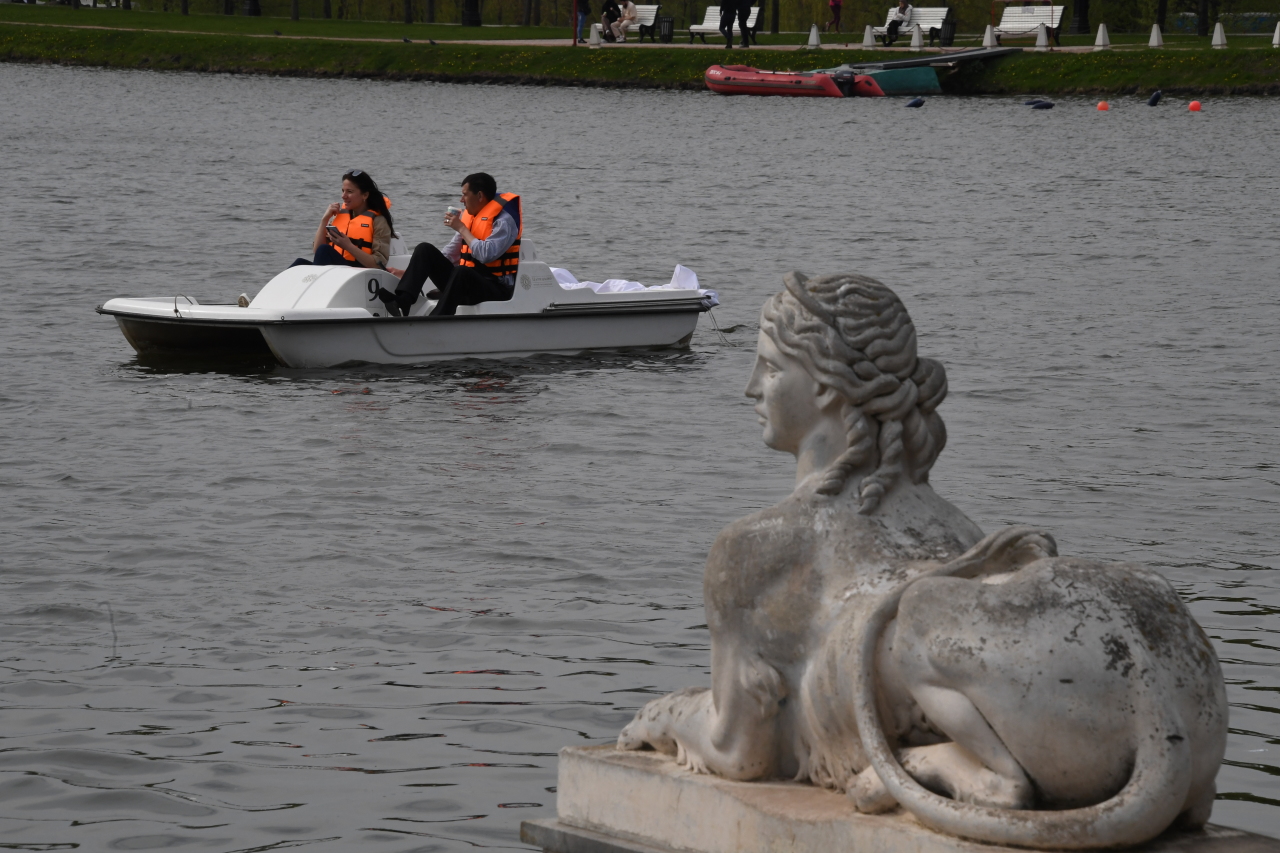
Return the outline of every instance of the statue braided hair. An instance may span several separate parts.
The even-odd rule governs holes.
[[[904,305],[892,290],[872,278],[852,274],[809,277],[795,271],[784,276],[785,290],[768,299],[762,312],[761,328],[783,352],[799,361],[817,381],[836,390],[847,402],[843,412],[849,446],[825,471],[817,492],[827,495],[840,495],[854,471],[871,464],[876,467],[860,484],[860,513],[871,514],[898,478],[905,474],[915,483],[927,482],[929,471],[946,442],[945,426],[935,410],[947,392],[946,372],[939,361],[917,357],[916,331]]]

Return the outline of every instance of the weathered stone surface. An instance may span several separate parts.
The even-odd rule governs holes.
[[[738,782],[688,771],[659,753],[619,751],[611,747],[571,747],[561,750],[557,819],[525,822],[521,838],[552,853],[668,853],[675,850],[702,853],[996,853],[1009,853],[1009,848],[976,843],[929,830],[901,811],[878,815],[860,814],[846,795],[796,782]],[[1203,830],[1168,833],[1133,850],[1142,853],[1280,853],[1280,840],[1208,824]]]

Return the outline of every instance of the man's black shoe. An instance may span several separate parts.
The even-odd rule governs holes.
[[[408,312],[402,312],[401,308],[398,302],[397,295],[393,293],[385,288],[379,287],[375,293],[375,295],[384,305],[390,316],[397,317]]]

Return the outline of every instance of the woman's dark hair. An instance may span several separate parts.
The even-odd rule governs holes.
[[[353,182],[361,192],[368,194],[367,207],[383,216],[386,220],[392,235],[396,235],[392,217],[385,197],[369,174],[359,169],[355,169],[343,174],[343,180]]]
[[[467,176],[463,181],[461,185],[468,186],[472,192],[482,194],[491,201],[496,197],[497,191],[496,181],[492,176],[486,173],[475,173]]]

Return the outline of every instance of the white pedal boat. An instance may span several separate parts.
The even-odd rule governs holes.
[[[410,364],[457,358],[508,358],[542,354],[575,354],[595,350],[649,349],[687,346],[701,313],[718,304],[715,293],[697,289],[696,277],[679,266],[671,284],[626,292],[597,292],[590,287],[562,286],[552,268],[536,260],[527,240],[521,255],[512,300],[459,307],[456,316],[427,317],[435,302],[420,298],[408,317],[393,318],[370,292],[380,286],[394,291],[398,280],[385,271],[342,266],[297,266],[278,274],[245,306],[201,303],[185,296],[110,299],[96,310],[115,318],[126,339],[139,354],[181,353],[222,357],[273,357],[292,368],[322,368],[355,363]],[[404,268],[409,257],[397,255],[389,265]]]

